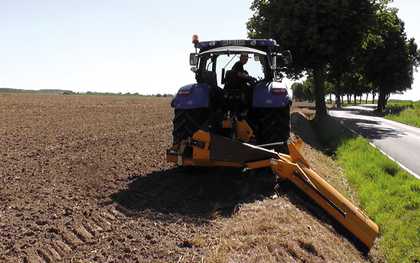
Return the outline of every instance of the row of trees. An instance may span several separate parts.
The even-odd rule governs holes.
[[[299,84],[304,96],[309,96],[315,100],[317,116],[321,117],[327,114],[325,100],[326,88],[330,89],[336,96],[337,106],[340,107],[342,94],[356,94],[373,93],[378,94],[378,110],[383,110],[391,93],[404,91],[411,88],[413,80],[413,73],[420,61],[420,53],[414,39],[408,39],[406,35],[403,21],[398,17],[396,9],[389,8],[389,0],[254,0],[251,7],[253,15],[247,23],[248,33],[251,38],[272,38],[277,40],[282,48],[291,50],[294,60],[286,72],[289,78],[300,78],[306,74],[308,80]]]
[[[350,79],[343,79],[341,86],[340,94],[337,94],[337,90],[333,83],[326,81],[324,83],[324,87],[327,98],[329,97],[330,104],[332,102],[332,98],[334,95],[335,102],[341,104],[345,99],[349,103],[354,102],[352,103],[356,104],[358,100],[360,104],[362,102],[362,98],[364,95],[365,103],[368,103],[368,99],[371,98],[373,104],[377,96],[377,90],[370,85],[366,85],[360,80],[355,81]],[[296,101],[307,101],[314,102],[313,85],[313,80],[310,76],[307,79],[301,82],[296,82],[292,84],[291,88],[293,92],[293,96]],[[342,105],[338,105],[339,107]]]

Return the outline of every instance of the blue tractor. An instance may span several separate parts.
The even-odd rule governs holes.
[[[199,130],[207,131],[211,134],[248,144],[257,145],[280,152],[287,153],[287,141],[290,135],[290,115],[291,97],[286,86],[282,81],[282,72],[291,60],[290,51],[282,51],[275,40],[264,39],[204,41],[199,42],[197,36],[193,36],[193,43],[196,51],[190,54],[190,60],[191,70],[195,73],[196,83],[181,87],[170,104],[174,108],[173,131],[173,145],[169,152],[186,157],[192,154],[193,135]],[[249,57],[253,60],[246,67],[252,69],[257,76],[250,76],[238,63],[247,61]]]
[[[285,86],[281,81],[282,77],[281,72],[291,60],[290,52],[281,50],[274,40],[259,39],[243,40],[228,40],[199,42],[197,37],[192,38],[197,52],[190,54],[190,63],[196,76],[197,83],[188,85],[181,88],[172,102],[175,113],[173,124],[173,144],[167,152],[167,160],[183,167],[212,167],[235,168],[254,171],[258,174],[266,174],[267,168],[281,180],[287,180],[293,183],[369,248],[373,246],[375,240],[379,233],[379,227],[313,170],[300,152],[304,141],[297,138],[290,139],[290,113],[291,99]],[[253,58],[260,73],[256,78],[250,76],[243,66],[248,62],[249,56]],[[239,58],[234,66],[229,66],[232,61]]]

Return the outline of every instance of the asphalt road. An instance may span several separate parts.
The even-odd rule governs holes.
[[[420,129],[393,121],[388,120],[380,117],[372,116],[373,107],[369,106],[351,106],[341,110],[333,110],[329,111],[330,115],[339,119],[347,127],[366,138],[376,147],[389,157],[395,161],[404,169],[414,176],[420,179]]]

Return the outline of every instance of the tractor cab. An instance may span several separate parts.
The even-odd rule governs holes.
[[[282,72],[291,60],[290,51],[282,51],[275,40],[265,39],[199,41],[197,36],[193,36],[194,51],[189,57],[191,69],[195,75],[196,83],[181,87],[172,102],[172,106],[175,110],[173,138],[175,147],[192,136],[195,131],[202,129],[233,139],[255,144],[276,143],[284,145],[290,134],[290,111],[291,99],[286,86],[282,81]]]
[[[199,42],[197,37],[194,35],[193,40],[195,52],[190,54],[190,61],[191,69],[196,75],[197,83],[207,84],[216,89],[215,93],[223,94],[223,105],[217,105],[223,107],[225,111],[240,118],[247,114],[252,106],[255,86],[265,87],[273,82],[281,83],[282,77],[281,72],[291,60],[291,56],[289,51],[280,52],[280,48],[275,40],[253,39],[255,40],[230,40],[208,41]],[[235,63],[239,63],[240,57],[246,56],[248,61],[243,66],[246,70],[239,72],[233,69]],[[282,88],[277,85],[278,93],[288,93],[284,84]]]

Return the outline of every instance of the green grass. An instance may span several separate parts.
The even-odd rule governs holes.
[[[420,262],[420,181],[404,171],[396,164],[383,155],[376,149],[369,145],[365,139],[358,137],[344,140],[336,150],[336,157],[350,183],[357,191],[361,206],[368,214],[380,227],[380,234],[379,247],[389,262]]]
[[[390,101],[387,106],[387,111],[388,113],[385,118],[403,123],[416,127],[420,127],[420,101],[415,102],[407,101]]]
[[[420,181],[403,170],[395,163],[369,144],[367,140],[356,136],[334,119],[329,117],[311,122],[322,145],[324,152],[333,156],[343,170],[346,177],[356,193],[361,206],[367,213],[380,227],[379,249],[389,262],[420,262]]]

